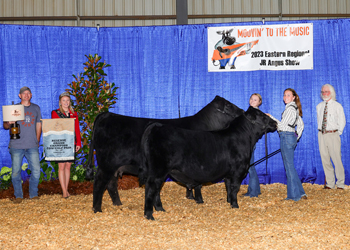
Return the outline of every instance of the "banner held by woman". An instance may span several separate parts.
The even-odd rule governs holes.
[[[51,161],[74,160],[74,152],[75,154],[74,145],[75,138],[74,133],[74,118],[61,118],[57,119],[42,119],[43,139],[43,143],[45,155],[45,160]]]

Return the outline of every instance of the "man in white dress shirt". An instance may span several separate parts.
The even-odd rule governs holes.
[[[325,189],[334,189],[336,184],[337,189],[344,189],[345,174],[341,158],[341,141],[340,136],[343,132],[346,122],[344,111],[342,105],[336,101],[336,94],[333,86],[329,84],[324,84],[321,89],[321,98],[324,100],[316,106],[317,111],[318,135],[319,149],[327,184],[326,183]],[[337,179],[335,183],[335,175]],[[333,169],[332,161],[334,165]]]

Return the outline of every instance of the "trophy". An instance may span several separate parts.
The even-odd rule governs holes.
[[[10,135],[10,139],[18,139],[20,138],[19,133],[20,135],[20,125],[16,122],[19,121],[24,120],[24,106],[20,104],[18,105],[8,105],[2,106],[3,116],[3,121],[6,122],[15,122],[14,124],[10,124],[10,130],[9,128]]]

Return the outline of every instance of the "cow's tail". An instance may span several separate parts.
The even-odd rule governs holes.
[[[88,162],[87,164],[85,178],[88,180],[92,180],[94,176],[94,167],[93,169],[94,161],[94,137],[96,125],[99,119],[104,113],[101,113],[96,116],[93,126],[93,130],[91,139],[89,147],[89,151]]]
[[[141,141],[141,152],[142,158],[141,163],[139,167],[139,175],[138,173],[140,187],[146,183],[148,175],[148,165],[149,161],[150,153],[149,136],[152,130],[155,126],[162,126],[162,124],[155,122],[154,123],[150,123],[146,128],[143,134]]]

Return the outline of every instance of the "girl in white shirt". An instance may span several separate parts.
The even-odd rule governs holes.
[[[281,152],[286,173],[287,179],[287,196],[286,200],[291,200],[298,201],[301,199],[307,199],[306,195],[300,180],[297,172],[294,166],[294,152],[297,142],[300,138],[302,134],[304,128],[304,124],[302,118],[302,109],[299,96],[297,94],[294,89],[289,88],[284,91],[283,99],[286,106],[284,111],[282,114],[282,120],[280,121],[268,114],[267,114],[278,123],[277,128],[280,138]]]

